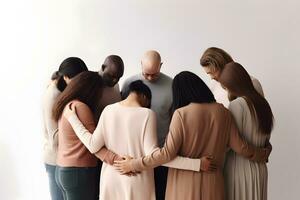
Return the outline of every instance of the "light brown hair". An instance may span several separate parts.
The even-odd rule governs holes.
[[[223,50],[219,48],[215,47],[210,47],[205,51],[200,59],[200,64],[204,67],[212,67],[213,69],[213,71],[221,70],[222,71],[225,65],[233,61],[232,57],[226,52]]]
[[[249,75],[242,65],[235,62],[231,62],[224,67],[219,79],[219,81],[223,87],[225,87],[229,92],[231,96],[240,97],[244,98],[246,101],[251,113],[252,119],[255,119],[258,123],[258,130],[265,134],[270,134],[273,128],[273,123],[274,119],[272,111],[270,106],[266,99],[256,91],[254,87],[251,79]]]

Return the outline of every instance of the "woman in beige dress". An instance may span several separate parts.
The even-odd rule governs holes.
[[[229,94],[229,101],[230,99],[229,109],[232,114],[240,132],[248,143],[258,147],[263,147],[268,142],[273,126],[273,115],[270,106],[266,100],[255,88],[248,73],[240,64],[232,62],[225,66],[220,76],[219,81],[224,88],[226,88]],[[268,172],[266,164],[251,161],[238,155],[234,151],[229,151],[226,156],[226,159],[224,171],[227,200],[267,200],[267,186]]]
[[[104,146],[116,153],[120,155],[130,155],[136,157],[140,157],[149,154],[157,148],[156,121],[155,112],[149,109],[151,100],[151,91],[142,81],[138,80],[131,83],[129,87],[130,94],[126,99],[118,103],[107,106],[101,114],[97,127],[92,133],[90,129],[87,129],[75,113],[74,110],[66,110],[64,116],[68,119],[76,134],[82,142],[89,150],[92,154]],[[103,163],[100,182],[100,200],[155,200],[155,187],[154,182],[153,169],[146,170],[132,177],[126,176],[122,176],[115,170],[113,166]],[[178,157],[165,166],[200,172],[200,159],[194,159]]]
[[[213,172],[200,172],[188,171],[177,169],[169,169],[166,194],[166,200],[196,200],[200,199],[205,200],[223,200],[225,195],[224,190],[224,182],[222,168],[228,146],[236,152],[251,160],[264,161],[269,154],[269,150],[265,149],[257,149],[249,145],[240,138],[237,128],[231,114],[223,105],[216,103],[213,95],[204,82],[196,75],[190,72],[181,72],[174,78],[172,87],[173,95],[173,114],[167,138],[163,148],[157,149],[149,155],[135,159],[116,162],[115,166],[122,173],[133,171],[147,170],[170,161],[177,155],[193,158],[200,158],[204,155],[212,155],[219,168]]]

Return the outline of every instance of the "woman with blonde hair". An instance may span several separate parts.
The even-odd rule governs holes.
[[[210,89],[211,89],[215,97],[217,102],[221,103],[226,107],[228,108],[229,102],[228,98],[227,97],[227,93],[221,86],[219,82],[219,78],[225,65],[229,63],[234,61],[232,57],[224,50],[220,48],[215,47],[211,47],[207,49],[206,49],[200,59],[200,63],[203,68],[207,74],[211,77],[212,81]],[[251,76],[251,79],[254,86],[257,91],[262,95],[264,95],[263,92],[262,87],[259,81],[255,78]]]

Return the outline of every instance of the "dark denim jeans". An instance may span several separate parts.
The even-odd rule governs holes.
[[[45,164],[46,171],[48,175],[49,184],[50,190],[51,199],[54,200],[63,200],[63,195],[61,190],[57,184],[55,178],[55,174],[56,166],[54,165]]]
[[[156,200],[165,200],[165,196],[167,181],[168,171],[168,167],[160,166],[155,168],[154,169],[155,187],[156,196]]]
[[[63,193],[64,199],[65,200],[94,200],[99,198],[98,196],[96,199],[96,191],[97,183],[100,179],[97,179],[97,171],[100,169],[97,167],[61,167],[57,166],[56,171],[56,175],[55,177],[57,182]]]

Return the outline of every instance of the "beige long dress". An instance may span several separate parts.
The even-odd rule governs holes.
[[[229,151],[226,156],[226,161],[224,169],[225,182],[226,188],[226,200],[267,200],[267,186],[268,172],[267,167],[265,163],[259,163],[251,161],[238,155],[234,151]],[[257,122],[252,120],[249,108],[246,102],[243,98],[239,97],[233,101],[229,105],[229,109],[233,115],[237,125],[240,132],[248,143],[258,147],[263,147],[270,136],[263,134],[257,130]]]
[[[222,166],[228,146],[238,153],[252,159],[258,155],[264,154],[264,151],[258,150],[246,144],[239,136],[238,130],[230,113],[223,105],[217,103],[201,104],[192,103],[187,106],[181,108],[175,111],[173,115],[168,135],[163,148],[155,150],[152,154],[138,159],[130,160],[134,169],[139,170],[148,169],[169,161],[174,158],[177,154],[182,156],[194,158],[200,158],[207,155],[213,155],[217,161],[219,166]],[[224,189],[224,183],[222,167],[214,173],[202,173],[177,169],[169,169],[166,193],[166,200],[223,200],[225,196]]]
[[[79,120],[77,116],[73,115],[68,119],[76,134],[83,144],[88,148],[90,152],[94,153],[104,146],[116,153],[120,155],[129,155],[133,157],[140,157],[149,154],[157,148],[156,123],[156,118],[155,114],[152,110],[140,107],[127,107],[118,103],[106,106],[102,113],[96,129],[92,135]],[[132,177],[121,175],[115,170],[113,166],[103,163],[100,181],[100,200],[155,200],[155,190],[153,168],[142,172],[136,176]],[[165,166],[189,170],[200,171],[200,160],[187,158],[177,157]]]

